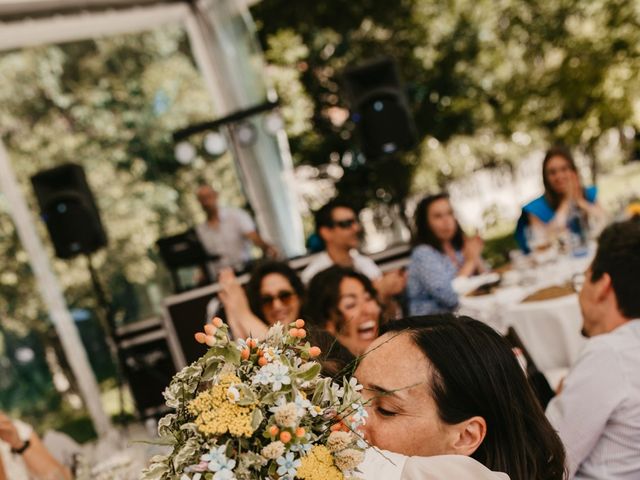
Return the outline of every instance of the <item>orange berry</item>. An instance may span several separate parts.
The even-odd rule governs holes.
[[[298,329],[298,333],[297,337],[301,339],[306,337],[306,330],[302,328]]]
[[[295,326],[298,328],[303,328],[305,325],[305,321],[301,319],[299,319],[295,321]]]
[[[269,431],[268,431],[270,436],[274,437],[279,434],[279,429],[276,425],[272,425],[269,429]]]
[[[342,430],[342,422],[339,422],[332,425],[331,424],[330,430],[333,432]]]
[[[216,334],[217,328],[211,324],[207,324],[204,326],[204,330],[206,334],[212,336]]]
[[[320,348],[316,346],[312,346],[309,350],[309,355],[312,357],[317,357],[322,353]]]
[[[258,363],[260,366],[264,366],[268,364],[268,360],[264,357],[262,356],[258,359]]]
[[[243,360],[247,360],[250,356],[250,350],[247,348],[246,348],[241,351],[241,357]]]
[[[282,431],[284,432],[281,432],[279,437],[281,442],[285,443],[285,444],[291,441],[292,436],[290,435],[292,434],[287,431]]]
[[[264,354],[263,350],[259,349],[258,348],[257,352],[256,352],[259,357],[262,357]]]
[[[203,344],[204,344],[206,340],[206,336],[205,333],[201,332],[197,332],[195,335],[195,339],[198,343]]]
[[[215,317],[212,321],[213,325],[218,328],[222,327],[222,326],[224,322],[219,317]]]
[[[298,329],[296,328],[291,328],[289,331],[289,335],[293,337],[297,337],[298,333]]]
[[[255,339],[250,338],[250,339],[247,340],[247,344],[249,347],[250,348],[255,348],[257,345],[257,343]]]
[[[295,432],[296,437],[300,438],[304,436],[306,432],[304,428],[300,427],[298,427]]]
[[[215,337],[208,335],[206,335],[206,337],[205,342],[207,346],[211,347],[215,345],[216,344],[216,340]]]

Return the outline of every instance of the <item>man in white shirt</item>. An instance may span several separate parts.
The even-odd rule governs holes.
[[[610,225],[601,235],[595,259],[585,274],[579,298],[583,317],[583,334],[590,338],[581,355],[565,380],[562,390],[548,405],[547,416],[563,441],[567,452],[569,479],[640,480],[640,220],[631,220]]]
[[[220,255],[220,260],[210,267],[210,272],[215,274],[215,270],[221,267],[231,267],[237,270],[242,270],[251,259],[251,244],[258,246],[266,256],[277,256],[277,252],[271,245],[264,241],[256,231],[255,224],[249,215],[244,210],[228,207],[222,207],[218,205],[218,194],[210,185],[201,185],[197,191],[197,198],[208,218],[205,222],[196,226],[196,233],[205,251],[210,255]]]
[[[404,290],[406,283],[406,275],[400,271],[389,272],[384,275],[374,261],[358,252],[360,241],[361,227],[354,209],[346,203],[334,199],[318,210],[315,215],[316,232],[324,242],[326,250],[316,255],[314,259],[304,270],[301,275],[303,283],[308,284],[316,274],[334,265],[352,268],[371,279],[383,303]]]

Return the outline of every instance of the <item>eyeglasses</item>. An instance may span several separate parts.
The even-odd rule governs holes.
[[[579,293],[582,289],[586,279],[586,275],[583,273],[577,273],[572,276],[571,282],[573,290],[577,293]]]
[[[296,295],[296,293],[292,291],[283,290],[274,295],[265,295],[261,297],[261,303],[263,307],[268,308],[272,308],[275,300],[279,300],[283,304],[286,306],[289,306]]]
[[[358,220],[354,218],[349,219],[333,221],[331,226],[338,227],[343,229],[347,229],[352,227],[353,225],[358,223]]]

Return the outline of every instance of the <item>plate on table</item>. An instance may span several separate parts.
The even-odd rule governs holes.
[[[471,277],[458,277],[452,281],[452,285],[457,294],[461,296],[467,296],[481,287],[488,286],[489,289],[494,288],[499,284],[501,276],[497,273],[493,272],[491,273],[483,274]],[[491,294],[491,291],[487,292]]]

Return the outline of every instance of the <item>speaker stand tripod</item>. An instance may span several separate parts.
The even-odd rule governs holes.
[[[113,304],[107,296],[96,270],[93,265],[91,254],[85,254],[87,261],[88,269],[90,273],[92,284],[100,310],[102,310],[102,315],[99,315],[103,329],[106,334],[105,339],[111,354],[116,370],[116,375],[119,403],[119,419],[121,424],[126,428],[125,416],[124,393],[124,380],[122,362],[123,360],[116,342],[116,336],[115,311]]]

